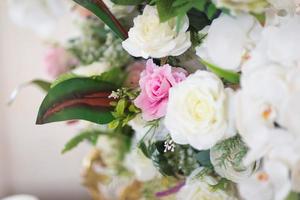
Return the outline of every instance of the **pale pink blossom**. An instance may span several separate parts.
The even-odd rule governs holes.
[[[134,102],[136,106],[142,110],[142,115],[145,121],[149,121],[163,117],[166,113],[166,111],[169,95],[169,91],[171,87],[184,80],[187,76],[187,72],[181,68],[174,68],[167,64],[160,67],[154,64],[152,60],[148,60],[146,64],[146,69],[142,72],[141,77],[139,83],[141,90],[140,95],[136,98]]]
[[[53,78],[57,78],[60,75],[70,70],[72,66],[76,65],[77,64],[77,60],[68,53],[64,48],[60,47],[51,47],[46,53],[44,58],[44,62],[47,74]]]
[[[125,86],[131,88],[137,88],[139,86],[139,82],[141,73],[145,70],[146,65],[146,61],[137,61],[129,65],[127,69],[128,75],[125,81]]]

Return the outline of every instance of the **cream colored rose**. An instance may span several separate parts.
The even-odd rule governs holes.
[[[205,71],[198,71],[191,75],[184,81],[178,84],[170,90],[166,117],[165,118],[165,126],[169,131],[174,142],[181,144],[189,144],[198,150],[209,149],[221,140],[226,138],[234,134],[234,130],[229,130],[229,118],[228,114],[229,104],[229,96],[225,90],[221,80],[215,74]]]
[[[176,30],[176,19],[174,18],[164,23],[160,23],[159,17],[156,8],[151,6],[146,6],[142,15],[137,16],[134,20],[134,25],[129,31],[129,37],[122,43],[123,47],[126,51],[133,56],[138,57],[142,57],[146,59],[150,57],[156,58],[160,58],[168,56],[178,56],[185,52],[191,45],[190,37],[190,33],[186,32],[189,26],[189,22],[187,17],[184,18],[182,26],[178,33]]]

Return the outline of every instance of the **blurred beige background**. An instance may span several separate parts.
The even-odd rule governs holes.
[[[78,128],[67,126],[63,123],[40,126],[35,126],[35,120],[39,105],[44,95],[40,90],[34,87],[28,87],[22,91],[13,105],[9,107],[6,104],[9,96],[13,89],[20,84],[35,78],[46,78],[42,64],[42,58],[45,51],[45,46],[39,37],[30,30],[18,27],[11,22],[7,13],[6,0],[1,0],[0,3],[0,198],[8,195],[24,193],[38,196],[42,200],[80,200],[89,199],[85,190],[80,184],[80,177],[81,161],[84,156],[89,150],[88,145],[83,145],[71,152],[65,155],[61,155],[60,151],[65,143],[76,133]],[[69,32],[67,24],[68,19],[67,15],[57,29],[57,35]]]

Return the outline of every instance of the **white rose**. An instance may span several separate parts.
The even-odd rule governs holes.
[[[227,95],[222,82],[217,76],[212,73],[205,71],[198,71],[191,75],[184,81],[171,88],[169,94],[169,99],[165,121],[165,126],[169,131],[174,142],[181,144],[189,144],[198,150],[209,149],[221,140],[233,135],[235,131],[231,130],[228,130],[230,126],[228,119],[229,119],[228,113],[229,95]]]
[[[102,62],[95,62],[89,65],[85,66],[83,66],[79,67],[72,71],[75,74],[81,76],[89,76],[100,75],[104,72],[108,71],[111,67],[108,63]]]
[[[265,0],[213,0],[217,7],[224,7],[229,9],[234,12],[239,11],[249,12],[253,12],[258,13],[263,12],[268,5],[268,2]]]
[[[221,68],[228,70],[238,71],[241,69],[241,65],[248,59],[248,54],[255,46],[256,41],[259,39],[262,27],[254,17],[249,15],[243,14],[244,15],[231,16],[224,14],[218,18],[213,21],[208,31],[208,34],[201,45],[196,48],[196,53],[199,57],[208,62],[216,65]]]
[[[8,0],[9,9],[9,13],[11,18],[16,24],[23,27],[27,27],[31,29],[41,36],[46,37],[50,35],[54,30],[57,23],[58,18],[65,14],[67,10],[67,6],[65,2],[60,0],[21,0],[23,1],[17,0]]]
[[[187,180],[187,181],[184,187],[180,189],[176,196],[177,199],[180,200],[186,199],[187,200],[201,200],[205,199],[210,200],[237,200],[237,198],[227,193],[223,190],[217,189],[219,190],[212,190],[211,184],[212,185],[218,184],[217,183],[217,181],[213,178],[209,176],[206,176],[202,178],[197,178],[197,176],[201,171],[201,169],[196,169],[190,176]]]
[[[283,164],[279,162],[269,160],[271,161],[265,161],[263,169],[254,174],[251,178],[242,182],[238,184],[239,193],[244,200],[284,200],[288,195],[291,189],[291,183],[289,177],[289,171],[287,167]]]
[[[189,26],[189,22],[186,16],[183,20],[183,24],[178,33],[176,30],[176,18],[171,19],[167,22],[161,23],[160,22],[156,7],[146,6],[144,10],[142,15],[137,16],[134,20],[134,25],[129,31],[129,38],[122,42],[123,47],[127,52],[133,56],[138,57],[142,57],[146,59],[150,57],[156,58],[160,58],[168,56],[178,56],[185,52],[191,45],[190,37],[190,33],[186,32]]]
[[[156,177],[158,175],[158,171],[157,170],[154,166],[151,160],[144,156],[140,149],[134,148],[126,155],[124,163],[127,168],[135,174],[137,180],[142,181],[142,182],[149,181]]]

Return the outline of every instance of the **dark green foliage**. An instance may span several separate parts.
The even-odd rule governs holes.
[[[174,17],[183,16],[188,13],[191,9],[200,13],[202,13],[202,15],[198,15],[199,24],[203,24],[204,22],[205,21],[210,20],[209,21],[213,19],[219,15],[221,11],[216,8],[213,3],[208,0],[156,0],[151,2],[156,3],[157,8],[159,15],[161,21],[164,22]],[[194,25],[195,27],[195,20],[193,20]],[[207,22],[206,25],[208,24]]]
[[[142,3],[146,1],[144,0],[112,0],[113,3],[120,5],[137,5]]]
[[[96,145],[97,140],[99,135],[103,133],[97,130],[87,130],[85,131],[84,131],[74,137],[67,143],[65,145],[64,149],[62,151],[63,154],[73,149],[78,146],[81,142],[85,141],[89,141],[91,144]]]
[[[146,157],[150,158],[153,162],[153,163],[162,174],[166,176],[173,176],[178,178],[181,176],[188,176],[192,171],[201,166],[211,168],[211,165],[209,155],[209,151],[198,151],[194,149],[188,145],[180,145],[176,144],[174,151],[165,151],[165,141],[159,141],[151,143],[147,143],[142,141],[139,145],[139,147]]]
[[[48,94],[43,101],[40,107],[37,119],[37,124],[41,124],[53,122],[77,119],[81,119],[90,121],[95,123],[104,124],[108,123],[114,119],[110,112],[111,110],[110,101],[108,97],[112,91],[116,89],[114,85],[105,81],[100,80],[93,78],[72,78],[65,81],[59,83],[49,90]]]
[[[222,69],[215,65],[203,60],[201,60],[202,64],[208,68],[211,71],[220,77],[229,82],[234,84],[238,84],[240,80],[240,74],[236,73],[237,72]]]

